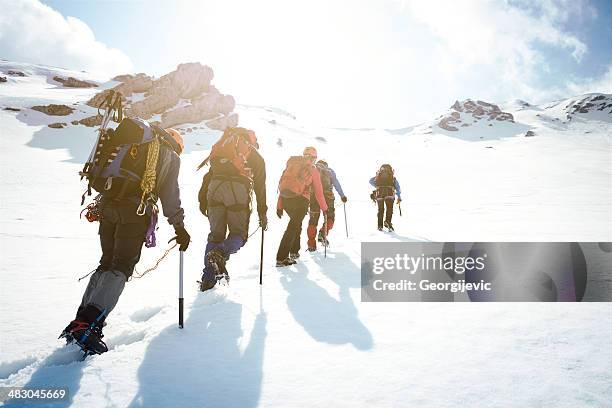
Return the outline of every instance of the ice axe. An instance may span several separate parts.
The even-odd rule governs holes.
[[[346,203],[344,203],[343,206],[344,211],[345,227],[347,239],[349,237],[348,232],[347,216],[346,211]]]
[[[328,225],[328,223],[327,225],[328,219],[327,212],[324,212],[324,238],[326,242],[328,242],[327,238],[328,228],[327,230]],[[326,259],[327,252],[327,248],[328,244],[326,243],[324,243],[324,256]]]
[[[263,270],[263,266],[264,246],[264,235],[265,231],[263,227],[262,229],[261,242],[260,262],[260,268],[259,281],[260,287],[262,284]]]
[[[402,216],[401,205],[400,203],[402,202],[398,201],[398,206],[400,217]]]
[[[179,328],[183,329],[183,312],[184,308],[183,287],[183,271],[184,255],[184,251],[179,251],[180,256],[179,261],[179,299],[178,297],[179,303]]]

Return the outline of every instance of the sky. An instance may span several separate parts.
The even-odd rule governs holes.
[[[106,77],[125,72],[143,72],[160,77],[183,62],[198,61],[214,68],[214,83],[221,92],[232,94],[239,103],[275,106],[287,110],[305,122],[338,127],[401,127],[430,120],[458,100],[469,98],[499,103],[516,99],[539,103],[589,92],[612,92],[612,1],[602,0],[367,0],[230,0],[170,1],[0,0],[0,58],[87,70]]]

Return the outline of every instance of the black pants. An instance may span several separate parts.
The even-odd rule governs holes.
[[[77,311],[77,319],[83,320],[90,323],[103,314],[102,321],[115,307],[127,281],[131,276],[135,266],[139,260],[146,233],[150,220],[148,215],[140,216],[136,214],[137,205],[132,203],[126,204],[107,203],[102,210],[102,217],[100,221],[99,232],[102,254],[99,265],[95,273],[91,276],[80,305]]]
[[[313,192],[309,205],[310,205],[309,225],[313,225],[317,226],[321,213],[319,204]],[[335,219],[335,201],[333,193],[329,194],[325,194],[325,200],[328,207],[327,214],[327,220],[331,223],[333,223]]]
[[[277,254],[277,260],[281,261],[287,258],[290,253],[298,253],[300,249],[300,239],[302,228],[302,224],[308,210],[309,200],[302,196],[291,198],[282,198],[282,205],[284,210],[288,215],[290,219],[286,229],[281,240]]]
[[[379,228],[383,227],[383,216],[385,221],[391,223],[393,213],[394,197],[386,198],[377,200],[378,210],[377,216],[378,218],[378,226]],[[386,208],[386,215],[385,212],[385,206]]]
[[[150,217],[146,215],[140,216],[136,214],[137,205],[119,205],[107,204],[102,212],[102,218],[100,221],[99,233],[102,252],[99,269],[104,270],[112,270],[119,271],[125,274],[127,278],[131,277],[135,266],[139,261],[147,230],[150,221]]]

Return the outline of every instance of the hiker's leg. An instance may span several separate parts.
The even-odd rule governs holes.
[[[393,214],[393,212],[394,198],[388,198],[386,199],[385,200],[386,208],[386,212],[385,221],[391,223]]]
[[[293,222],[294,239],[290,248],[290,253],[299,253],[301,246],[301,236],[303,221],[308,211],[309,201],[303,197],[299,197],[296,207],[294,216],[290,222]]]
[[[228,183],[232,191],[225,194],[229,195],[225,199],[226,204],[231,203],[227,208],[227,221],[229,232],[228,236],[221,245],[220,247],[227,256],[237,252],[246,242],[248,235],[248,231],[250,215],[250,197],[248,188],[244,183],[234,182]]]
[[[307,243],[309,248],[313,248],[316,247],[316,235],[317,227],[320,216],[320,208],[313,194],[311,194],[310,207],[310,212],[308,225],[307,230],[308,241]]]
[[[297,216],[296,208],[299,198],[282,198],[282,203],[283,209],[290,218],[285,231],[281,239],[277,253],[277,260],[282,261],[287,258],[293,246],[293,242],[295,238],[295,229],[296,221],[293,219]]]
[[[327,225],[323,225],[320,230],[322,234],[326,234],[326,236],[333,227],[335,219],[335,201],[333,195],[331,198],[327,197],[326,198],[326,202],[328,206],[327,217]]]
[[[204,260],[204,275],[210,277],[214,276],[214,272],[208,261],[208,253],[214,248],[220,247],[226,237],[227,229],[227,210],[221,196],[219,189],[222,188],[220,180],[212,180],[210,183],[207,197],[208,205],[208,218],[210,226],[210,231],[208,235],[208,241],[205,249]]]
[[[117,224],[112,221],[118,221],[118,217],[111,211],[107,211],[106,216],[100,219],[99,232],[100,242],[102,253],[99,265],[96,270],[91,276],[82,298],[81,302],[76,313],[77,319],[82,319],[83,310],[84,310],[94,290],[97,286],[102,273],[110,268],[112,262],[114,246],[114,237]]]
[[[139,260],[150,218],[146,216],[140,217],[135,214],[135,208],[128,207],[120,210],[120,222],[115,224],[113,256],[108,270],[97,272],[95,284],[87,294],[87,298],[84,297],[83,302],[85,306],[83,313],[90,314],[86,319],[92,319],[92,307],[101,312],[104,311],[106,317],[114,309],[123,290],[127,280],[132,274],[135,266]]]
[[[378,212],[377,215],[378,227],[381,228],[383,227],[383,220],[385,208],[385,203],[384,199],[377,199]]]

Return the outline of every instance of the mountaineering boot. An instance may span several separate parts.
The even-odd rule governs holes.
[[[318,238],[318,242],[321,243],[324,247],[328,247],[329,246],[329,242],[326,236],[324,236],[323,231],[319,231]]]
[[[297,263],[297,262],[289,257],[284,260],[281,261],[277,260],[276,265],[276,267],[283,267],[293,265]]]
[[[315,252],[317,248],[315,247],[317,246],[308,246],[307,251],[310,252]]]
[[[226,282],[229,283],[229,275],[225,265],[227,259],[225,253],[221,249],[217,248],[213,248],[207,255],[207,260],[213,269],[216,281],[220,281],[221,279],[225,278]]]
[[[289,253],[289,258],[295,261],[297,261],[298,258],[299,260],[300,254],[298,253]]]
[[[90,324],[84,321],[78,320],[73,320],[63,331],[60,336],[60,338],[65,338],[68,344],[74,342],[86,353],[91,354],[101,354],[108,351],[108,347],[101,339],[104,337],[102,333],[102,324],[98,324],[94,323]]]
[[[378,231],[382,231],[383,230],[383,226],[382,225],[378,225]]]
[[[385,221],[384,226],[390,230],[388,231],[394,231],[394,229],[392,223],[389,221]]]
[[[200,291],[203,292],[213,288],[216,285],[217,281],[213,272],[209,269],[205,268],[202,275],[201,281],[198,281],[198,282],[200,286]]]

